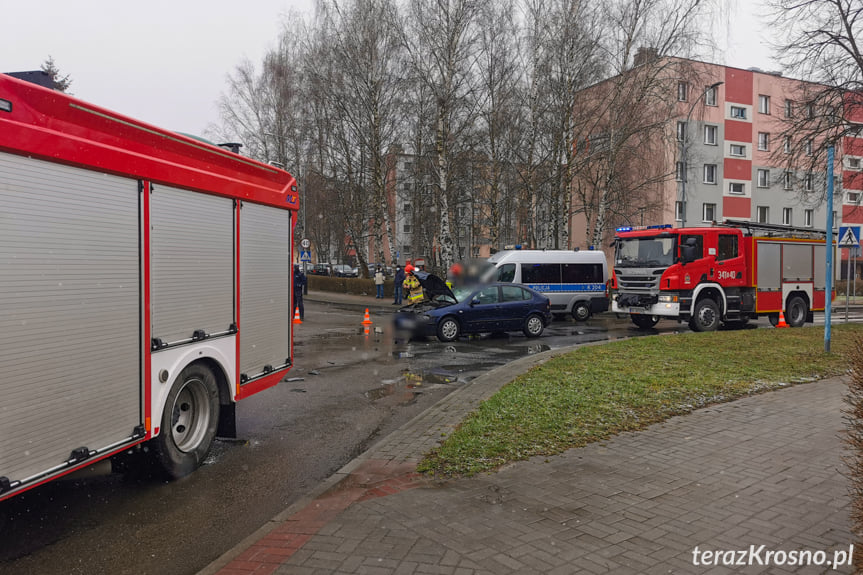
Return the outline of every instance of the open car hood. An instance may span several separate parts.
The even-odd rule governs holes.
[[[413,271],[414,274],[423,288],[426,292],[429,298],[433,298],[439,295],[445,295],[455,301],[455,297],[453,293],[443,280],[439,277],[430,273],[422,271]]]

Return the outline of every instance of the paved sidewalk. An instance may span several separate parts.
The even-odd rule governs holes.
[[[523,358],[473,380],[386,438],[334,475],[310,496],[292,506],[200,573],[225,575],[365,573],[380,574],[440,573],[458,575],[502,574],[779,573],[852,573],[846,564],[836,568],[757,565],[769,551],[823,551],[830,562],[853,541],[849,528],[847,483],[843,476],[841,435],[844,381],[840,378],[796,386],[708,408],[557,456],[515,463],[495,473],[438,484],[415,474],[415,462],[454,428],[472,408],[517,375],[565,349]],[[749,567],[694,566],[693,551],[748,550],[754,545],[756,565]]]

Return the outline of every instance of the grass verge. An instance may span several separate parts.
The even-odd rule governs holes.
[[[824,353],[824,328],[777,329],[755,329],[645,337],[580,348],[536,367],[512,381],[468,416],[443,444],[425,457],[417,469],[440,476],[471,475],[499,467],[506,463],[539,455],[551,455],[623,432],[641,429],[651,424],[711,404],[729,401],[756,393],[845,373],[848,368],[847,352],[863,331],[863,325],[847,324],[832,327],[831,353]]]

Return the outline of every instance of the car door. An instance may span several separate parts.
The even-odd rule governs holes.
[[[483,288],[473,293],[463,314],[462,321],[466,331],[473,332],[486,332],[499,331],[500,327],[499,317],[501,312],[499,289],[497,285]]]
[[[511,331],[521,329],[529,311],[530,303],[529,299],[526,299],[526,293],[524,289],[518,286],[511,285],[509,286],[500,286],[501,296],[500,314],[499,318],[500,324],[500,329],[504,331]]]

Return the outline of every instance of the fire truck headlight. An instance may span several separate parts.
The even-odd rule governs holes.
[[[660,295],[658,301],[661,303],[678,303],[678,296],[674,294],[664,294]]]

